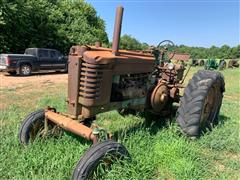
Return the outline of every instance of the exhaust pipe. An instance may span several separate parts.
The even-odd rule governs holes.
[[[124,8],[122,6],[118,6],[120,7],[117,7],[116,12],[115,21],[114,32],[113,36],[112,49],[112,53],[117,56],[118,54],[120,40],[121,32],[122,21],[123,13]]]

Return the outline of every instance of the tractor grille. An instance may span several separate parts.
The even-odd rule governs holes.
[[[104,65],[90,64],[83,61],[81,65],[80,78],[80,87],[79,96],[83,98],[90,99],[98,99],[100,96],[100,89],[103,76],[103,71]]]

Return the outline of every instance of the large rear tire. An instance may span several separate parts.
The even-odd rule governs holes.
[[[81,158],[78,162],[75,168],[73,173],[72,180],[79,180],[96,179],[103,178],[101,173],[104,173],[100,170],[105,170],[111,166],[117,159],[121,159],[125,157],[129,157],[129,154],[125,147],[121,144],[111,140],[108,140],[103,142],[92,146]]]
[[[225,86],[224,79],[221,73],[217,72],[204,70],[199,70],[193,77],[189,82],[189,83],[185,89],[183,97],[181,99],[180,106],[178,110],[178,114],[177,121],[181,128],[183,133],[190,137],[198,137],[208,130],[212,130],[212,127],[218,123],[218,117],[222,102],[223,94],[225,90]]]

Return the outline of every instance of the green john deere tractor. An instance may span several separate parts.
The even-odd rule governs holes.
[[[225,60],[223,59],[220,60],[218,64],[217,60],[213,59],[209,59],[205,62],[204,69],[207,70],[214,70],[218,69],[221,70],[225,69],[227,64]]]

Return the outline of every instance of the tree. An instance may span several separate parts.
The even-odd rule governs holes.
[[[240,45],[239,45],[236,47],[232,47],[232,48],[227,45],[223,45],[222,47],[211,46],[210,48],[198,47],[191,47],[183,45],[179,45],[181,46],[177,46],[177,52],[182,53],[188,53],[194,58],[222,58],[226,59],[231,58],[240,58]]]
[[[125,34],[125,35],[122,36],[120,40],[120,47],[121,49],[132,50],[146,50],[148,48],[148,44],[147,43],[143,43],[143,44],[140,42],[135,38],[130,35]]]
[[[132,50],[141,50],[141,44],[138,40],[134,38],[130,35],[123,35],[121,38],[120,43],[120,47],[121,49]]]
[[[15,1],[7,0],[0,0],[0,52],[12,52],[16,53],[21,52],[26,48],[31,47],[39,47],[54,48],[62,51],[63,52],[68,52],[71,46],[77,44],[87,44],[92,43],[98,40],[104,43],[108,43],[107,33],[106,35],[104,21],[99,17],[98,17],[94,8],[82,0],[75,1],[61,0],[13,0]]]
[[[149,45],[146,43],[142,43],[142,50],[148,50],[149,49]]]
[[[53,23],[57,25],[58,32],[59,36],[64,39],[64,46],[68,46],[68,48],[73,45],[78,44],[91,44],[97,41],[101,41],[103,43],[108,43],[108,39],[107,35],[105,31],[105,24],[103,20],[97,16],[95,9],[90,5],[81,0],[79,1],[75,1],[61,0],[57,5],[57,10],[51,15],[51,19]]]

